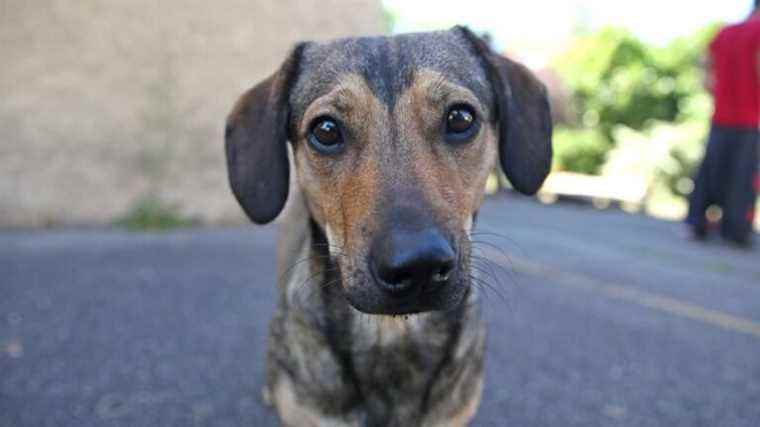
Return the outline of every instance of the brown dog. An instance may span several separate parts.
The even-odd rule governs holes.
[[[477,410],[482,389],[485,333],[472,276],[470,232],[484,195],[485,181],[498,160],[514,187],[527,195],[538,191],[551,165],[551,118],[545,89],[525,67],[491,52],[484,42],[464,27],[456,27],[449,31],[373,38],[345,39],[323,44],[300,43],[276,73],[243,95],[227,120],[226,149],[230,183],[235,196],[249,217],[259,225],[277,218],[288,201],[278,252],[280,302],[271,329],[267,359],[266,395],[286,426],[465,426]]]

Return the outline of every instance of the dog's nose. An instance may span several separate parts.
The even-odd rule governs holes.
[[[435,287],[446,283],[456,267],[454,250],[447,240],[436,229],[426,229],[416,232],[399,231],[390,233],[378,241],[373,251],[372,262],[380,287],[387,292],[396,296],[404,296],[417,289],[431,290]]]

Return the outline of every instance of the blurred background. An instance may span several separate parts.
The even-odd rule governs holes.
[[[750,8],[748,1],[705,2],[663,1],[614,2],[595,0],[510,2],[472,1],[330,0],[318,2],[229,0],[220,5],[194,0],[180,2],[39,0],[32,2],[1,2],[0,35],[3,64],[0,92],[0,227],[39,227],[119,224],[134,228],[241,223],[244,219],[227,189],[221,138],[224,118],[239,93],[274,71],[294,42],[361,34],[386,34],[447,28],[459,22],[490,38],[494,48],[531,66],[550,88],[556,124],[554,173],[540,197],[548,203],[563,197],[591,202],[598,207],[616,206],[669,219],[680,219],[685,213],[685,196],[692,190],[691,176],[703,151],[712,104],[702,85],[701,59],[707,43],[722,23],[742,20]],[[495,191],[500,183],[494,178],[488,190]]]
[[[28,2],[5,0],[0,3],[0,36],[3,61],[0,93],[0,226],[42,226],[108,224],[122,220],[136,227],[153,225],[164,227],[196,223],[213,224],[243,221],[242,213],[228,190],[223,154],[223,123],[238,95],[274,71],[295,42],[306,39],[322,39],[359,34],[380,34],[386,32],[387,25],[380,1],[348,0],[305,1],[231,0],[217,4],[204,1],[43,0]]]

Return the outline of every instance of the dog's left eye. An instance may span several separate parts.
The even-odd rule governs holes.
[[[331,154],[336,153],[341,149],[343,141],[343,135],[337,121],[329,117],[322,117],[314,121],[308,138],[310,143],[316,150],[325,154]]]
[[[477,119],[474,109],[466,105],[455,105],[449,109],[445,117],[446,137],[453,142],[459,142],[469,140],[477,131]]]

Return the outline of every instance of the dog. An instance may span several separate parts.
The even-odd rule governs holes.
[[[300,43],[291,52],[277,72],[242,95],[227,118],[225,142],[229,182],[236,199],[252,222],[263,225],[277,219],[281,225],[277,251],[279,304],[270,326],[266,363],[265,399],[274,406],[284,426],[464,426],[475,416],[483,389],[485,333],[471,263],[471,232],[483,199],[486,179],[498,163],[517,192],[536,194],[550,170],[552,124],[546,89],[526,67],[491,51],[483,40],[461,25],[447,31]]]

